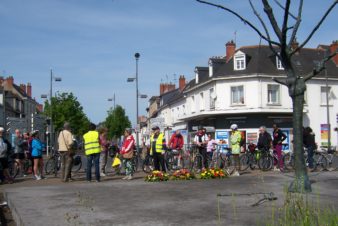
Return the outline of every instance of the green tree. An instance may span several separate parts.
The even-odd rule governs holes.
[[[69,122],[71,126],[73,133],[77,136],[83,135],[88,130],[89,124],[89,120],[83,111],[83,108],[75,96],[71,93],[57,93],[56,97],[52,97],[52,109],[51,109],[48,101],[46,101],[45,106],[44,114],[50,117],[52,110],[52,114],[53,126],[55,131],[59,131],[63,126],[64,122]]]
[[[129,128],[131,127],[131,123],[128,117],[127,115],[126,117],[125,110],[119,105],[117,105],[115,109],[111,108],[108,112],[108,115],[104,123],[104,124],[108,129],[108,136],[111,138],[115,137],[116,138],[117,138],[124,134],[123,133],[125,129],[125,128]]]

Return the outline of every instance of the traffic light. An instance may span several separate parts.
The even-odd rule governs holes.
[[[51,121],[50,118],[47,118],[46,121],[47,125],[50,125]]]

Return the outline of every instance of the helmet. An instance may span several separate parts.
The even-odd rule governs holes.
[[[0,127],[0,132],[4,132],[4,128],[2,127]]]
[[[238,125],[236,124],[232,124],[230,127],[230,129],[234,130],[238,129]]]

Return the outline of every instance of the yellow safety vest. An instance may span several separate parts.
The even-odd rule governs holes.
[[[101,152],[99,141],[99,133],[96,131],[90,131],[83,135],[84,140],[84,144],[85,154],[88,155],[99,153]]]
[[[162,133],[160,133],[157,138],[156,143],[156,152],[158,153],[162,153],[164,151],[163,148],[163,142],[164,134]],[[153,144],[152,146],[154,139],[154,134],[153,134],[150,139],[150,155],[154,154],[153,153],[153,149],[152,151]]]

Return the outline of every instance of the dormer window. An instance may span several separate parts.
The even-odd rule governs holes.
[[[245,70],[246,68],[246,58],[244,53],[240,51],[238,51],[234,56],[234,70]]]
[[[284,70],[284,68],[281,61],[278,57],[277,55],[276,57],[276,66],[278,70]]]

